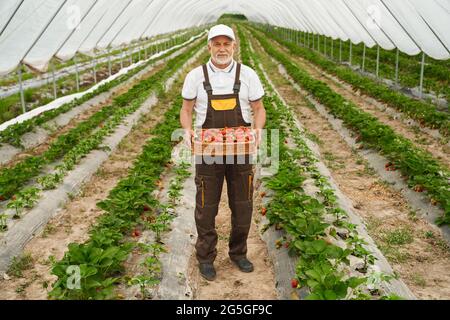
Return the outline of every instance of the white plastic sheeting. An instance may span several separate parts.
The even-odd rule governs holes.
[[[252,21],[328,36],[334,39],[349,40],[356,44],[363,42],[368,48],[377,45],[388,50],[396,48],[410,55],[416,55],[422,51],[434,59],[450,59],[450,0],[264,0],[71,0],[0,0],[0,75],[14,71],[21,62],[32,68],[43,72],[47,70],[49,60],[54,56],[63,60],[71,59],[77,52],[92,54],[96,51],[127,45],[133,42],[157,35],[213,23],[224,13],[240,13],[245,15]]]
[[[70,36],[78,25],[77,21],[70,18],[73,13],[79,14],[81,18],[87,14],[94,4],[95,3],[83,0],[68,0],[63,8],[59,12],[51,22],[46,31],[32,48],[23,60],[23,63],[40,72],[45,72],[48,68],[48,62],[60,48],[62,42]]]
[[[155,54],[150,57],[146,60],[142,60],[129,66],[122,69],[117,73],[103,80],[85,91],[65,96],[57,99],[53,101],[48,104],[34,109],[4,123],[0,124],[0,132],[6,130],[9,126],[20,123],[33,118],[47,111],[52,110],[59,108],[64,105],[82,97],[94,91],[101,86],[109,82],[110,82],[131,70],[136,68],[144,64],[148,61],[159,57],[174,49],[181,48],[201,37],[205,35],[206,31],[192,37],[184,43],[172,47]]]

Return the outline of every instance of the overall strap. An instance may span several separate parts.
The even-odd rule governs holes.
[[[241,70],[241,65],[239,62],[237,65],[236,74],[235,83],[233,88],[234,94],[239,94],[241,86],[240,76]]]
[[[212,95],[213,90],[211,85],[210,82],[206,64],[205,64],[201,67],[203,67],[203,71],[205,80],[203,83],[204,88],[208,95],[208,96]]]

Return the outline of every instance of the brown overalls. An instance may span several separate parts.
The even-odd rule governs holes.
[[[232,260],[238,260],[246,257],[247,249],[247,239],[251,223],[253,204],[253,178],[254,174],[250,156],[226,156],[216,157],[216,163],[206,162],[202,156],[196,156],[196,172],[195,181],[197,188],[195,217],[198,235],[196,246],[196,253],[199,263],[211,263],[215,260],[217,253],[216,247],[218,238],[215,226],[215,221],[221,196],[224,179],[226,177],[229,203],[232,214],[231,220],[232,228],[229,243],[229,255]],[[207,65],[202,65],[205,79],[204,86],[208,96],[208,103],[206,119],[202,127],[203,129],[246,126],[248,127],[252,125],[244,121],[241,110],[239,95],[241,85],[240,78],[241,65],[237,64],[235,84],[233,89],[234,93],[225,95],[214,95],[209,79]]]

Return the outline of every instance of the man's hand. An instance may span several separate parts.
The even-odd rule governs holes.
[[[250,103],[254,113],[254,126],[256,134],[256,144],[257,148],[260,146],[262,138],[262,131],[265,125],[266,121],[266,112],[263,103],[262,99]]]
[[[192,147],[192,141],[195,135],[194,131],[191,129],[185,129],[184,136],[184,142],[189,149]]]
[[[261,144],[262,136],[262,130],[264,129],[255,129],[254,132],[255,130],[256,146],[258,149]]]
[[[185,131],[184,136],[184,143],[191,149],[191,145],[192,137],[194,137],[194,131],[191,129],[192,125],[192,116],[193,110],[195,103],[195,101],[183,100],[183,105],[180,112],[180,122],[182,127]]]

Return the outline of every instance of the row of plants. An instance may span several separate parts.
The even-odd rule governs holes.
[[[336,64],[335,62],[326,58],[322,55],[307,48],[302,47],[288,41],[283,40],[278,36],[264,31],[264,35],[276,41],[281,45],[285,47],[293,54],[304,58],[351,85],[363,93],[376,99],[404,113],[410,117],[418,121],[421,125],[437,129],[447,138],[450,134],[450,117],[448,113],[437,111],[435,107],[431,104],[408,97],[399,92],[394,91],[387,86],[372,79],[366,77],[344,66]]]
[[[278,27],[275,31],[279,37],[285,40],[293,41],[304,46],[315,49],[319,52],[337,60],[341,54],[341,61],[350,61],[350,46],[349,41],[333,41],[329,38],[320,35],[319,43],[317,40],[317,35],[314,35],[314,47],[313,44],[313,37],[310,35],[310,42],[308,47],[308,42],[304,43],[305,34],[294,30],[290,30]],[[433,92],[439,95],[443,94],[448,101],[450,97],[450,75],[449,71],[450,65],[447,61],[436,60],[427,56],[423,84],[425,92]],[[422,55],[410,56],[399,51],[399,68],[398,81],[404,87],[411,88],[419,86],[420,81],[421,61]],[[396,50],[387,51],[380,47],[379,54],[379,76],[384,78],[395,79]],[[376,71],[377,47],[370,48],[365,47],[365,71]],[[352,65],[358,65],[362,68],[364,49],[364,43],[356,44],[352,44]],[[331,56],[332,41],[335,53]]]
[[[92,150],[99,147],[105,137],[115,129],[127,115],[137,110],[148,97],[154,92],[160,92],[164,91],[163,83],[191,57],[202,46],[200,42],[184,53],[169,61],[165,68],[156,73],[152,76],[136,85],[126,93],[116,98],[113,104],[105,107],[98,113],[65,135],[59,137],[42,155],[30,157],[11,168],[4,168],[0,175],[0,190],[1,200],[9,199],[34,177],[40,174],[43,167],[62,157],[62,163],[55,168],[57,172],[37,178],[43,189],[53,189],[59,184],[67,173],[86,155]],[[105,120],[106,115],[110,115],[109,119],[103,123],[98,119]],[[92,134],[86,133],[92,131],[100,125],[102,126]],[[15,204],[16,200],[12,199],[8,206]]]
[[[317,159],[304,140],[305,133],[297,127],[292,112],[282,101],[268,81],[259,64],[259,58],[254,52],[250,52],[249,44],[240,29],[239,32],[243,61],[253,66],[263,83],[266,94],[265,103],[268,119],[266,129],[279,129],[279,151],[280,163],[278,172],[272,177],[265,178],[265,185],[274,192],[267,206],[260,210],[269,219],[269,225],[284,229],[287,235],[277,241],[276,246],[288,248],[290,254],[298,257],[295,277],[292,281],[292,288],[306,287],[310,290],[307,299],[331,300],[342,299],[354,299],[395,298],[395,296],[381,296],[379,285],[382,281],[389,281],[390,276],[371,270],[370,266],[374,264],[375,258],[365,247],[367,243],[358,236],[355,225],[348,222],[347,213],[338,206],[336,196],[326,178],[322,176],[316,166]],[[319,191],[314,197],[306,194],[303,186],[306,180],[312,180]],[[363,259],[363,264],[352,272],[349,259],[351,255]],[[289,147],[288,142],[294,143],[295,147]]]
[[[53,285],[48,297],[59,300],[70,299],[111,299],[120,298],[114,291],[115,286],[122,283],[140,286],[142,297],[147,297],[146,288],[156,285],[159,281],[161,265],[157,255],[165,250],[161,245],[161,235],[170,228],[170,223],[174,216],[173,211],[175,199],[181,195],[180,188],[182,181],[188,177],[184,166],[178,168],[177,176],[171,183],[171,188],[169,192],[169,204],[164,204],[157,200],[155,194],[161,186],[161,176],[170,162],[173,148],[177,142],[171,141],[172,133],[179,125],[179,107],[182,103],[182,99],[178,94],[176,99],[171,103],[162,121],[153,129],[149,133],[152,137],[145,145],[141,154],[135,162],[127,177],[121,180],[109,194],[107,199],[98,203],[98,207],[105,211],[96,224],[90,231],[90,239],[83,244],[72,243],[62,260],[54,263],[51,272],[59,278]],[[144,260],[144,266],[147,270],[145,274],[136,276],[131,279],[124,278],[124,262],[134,249],[152,252],[151,256]],[[75,289],[69,286],[70,282],[70,275],[66,271],[72,266],[77,266],[81,269],[80,276],[80,286]],[[155,242],[148,244],[137,244],[137,238],[141,236],[142,230],[152,230],[155,234]]]
[[[165,54],[154,59],[152,59],[138,67],[128,71],[126,74],[122,75],[111,81],[102,85],[92,92],[84,95],[84,96],[69,103],[65,104],[58,108],[44,112],[37,116],[23,122],[12,125],[0,132],[0,143],[8,143],[17,147],[22,147],[21,138],[24,134],[31,131],[36,127],[56,117],[61,114],[65,113],[91,99],[94,97],[115,87],[129,79],[150,65],[169,56],[182,48],[178,48],[169,51]],[[156,45],[150,47],[151,52],[157,49]],[[158,45],[164,47],[169,43],[168,41]]]
[[[288,56],[278,50],[264,37],[259,33],[252,29],[252,34],[256,37],[267,53],[279,62],[286,68],[287,72],[297,83],[314,96],[316,100],[328,108],[333,115],[341,119],[348,128],[358,134],[358,139],[364,147],[375,149],[388,158],[391,164],[402,173],[409,187],[419,192],[427,191],[430,200],[433,205],[439,204],[445,213],[435,221],[440,225],[450,223],[450,191],[448,187],[450,176],[448,169],[439,164],[429,153],[416,147],[407,139],[395,133],[390,127],[379,122],[377,118],[361,110],[354,104],[348,101],[332,90],[323,82],[313,78],[296,64],[291,61]]]

